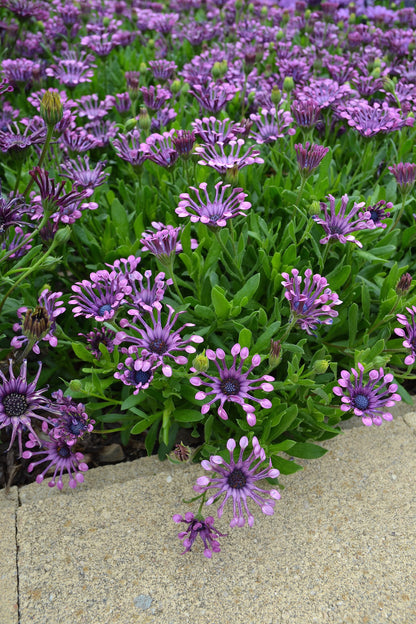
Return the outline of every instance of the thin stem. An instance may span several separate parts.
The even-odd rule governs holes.
[[[22,169],[23,165],[23,161],[22,160],[19,164],[17,173],[16,180],[13,193],[13,197],[16,197],[18,193],[18,189],[21,177]]]
[[[169,265],[165,265],[165,268],[166,267],[173,284],[175,291],[179,298],[182,303],[186,305],[186,303],[182,294],[178,286],[176,278],[173,267],[174,263],[174,257],[171,257]]]
[[[46,138],[37,166],[41,167],[45,158],[54,130],[54,126],[48,126],[47,134]],[[34,182],[34,178],[32,176],[23,194],[26,201],[29,193]]]
[[[299,210],[299,206],[303,193],[307,178],[303,176],[302,177],[301,184],[298,193],[295,203],[293,212],[291,218],[294,219],[297,210]]]
[[[386,233],[388,233],[394,229],[396,227],[400,220],[403,214],[405,208],[406,196],[407,195],[403,194],[401,208],[394,222],[391,224]]]

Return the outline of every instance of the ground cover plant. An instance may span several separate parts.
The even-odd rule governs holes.
[[[81,451],[89,434],[120,432],[124,444],[133,436],[144,435],[146,451],[174,461],[201,461],[206,474],[194,485],[196,511],[174,515],[187,552],[199,535],[207,558],[219,550],[220,531],[204,507],[219,502],[218,518],[229,498],[233,505],[232,528],[254,523],[253,505],[270,516],[280,495],[278,477],[301,469],[296,458],[318,458],[326,452],[318,443],[338,435],[341,420],[359,417],[365,427],[392,420],[391,408],[401,399],[411,403],[407,388],[416,356],[416,300],[412,286],[416,226],[412,191],[415,180],[416,18],[415,8],[378,2],[205,1],[80,0],[76,1],[1,0],[0,225],[1,316],[0,431],[4,445],[21,459],[39,483],[51,475],[49,486],[63,487],[66,472],[71,488],[82,482],[88,466]],[[181,444],[185,429],[194,445]]]

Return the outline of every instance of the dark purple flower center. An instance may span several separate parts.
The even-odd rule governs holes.
[[[222,393],[229,396],[238,394],[240,390],[240,383],[237,379],[233,378],[226,378],[228,379],[224,379],[221,383],[220,386]]]
[[[331,234],[343,234],[343,228],[339,227],[341,226],[334,225],[336,226],[331,226],[330,231],[331,229]]]
[[[143,385],[148,382],[151,376],[151,372],[149,371],[137,370],[139,371],[134,371],[133,375],[132,376],[135,384],[137,385],[141,384]]]
[[[112,308],[110,304],[105,304],[101,306],[98,311],[100,316],[103,316],[105,312],[109,312],[113,309]]]
[[[71,453],[71,451],[69,447],[65,444],[61,445],[63,446],[58,446],[57,449],[57,453],[61,459],[62,458],[65,459],[69,457]]]
[[[72,419],[70,424],[69,427],[69,431],[74,435],[78,436],[86,430],[87,428],[86,422],[80,419]]]
[[[164,354],[167,350],[167,345],[165,341],[163,339],[159,338],[160,339],[155,339],[149,343],[149,350],[154,353],[160,355]]]
[[[26,395],[14,392],[13,392],[3,397],[2,402],[4,411],[8,417],[19,417],[23,415],[27,410],[28,405]]]
[[[361,410],[366,410],[369,404],[369,400],[366,396],[362,394],[359,394],[354,397],[353,402],[355,407]]]
[[[370,213],[370,218],[375,224],[378,221],[379,217],[378,212],[375,210],[371,210]]]
[[[246,474],[240,469],[236,468],[229,474],[227,481],[230,487],[234,489],[240,489],[244,488],[247,482]]]

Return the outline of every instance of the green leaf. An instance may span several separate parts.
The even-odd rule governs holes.
[[[361,300],[364,317],[366,321],[370,322],[370,300],[369,291],[367,285],[363,283],[361,287]]]
[[[209,442],[211,438],[213,425],[214,421],[214,415],[210,414],[207,419],[204,426],[204,440],[207,444]]]
[[[309,459],[318,458],[326,454],[327,450],[317,445],[310,443],[299,442],[290,448],[290,455],[296,457],[305,459]]]
[[[121,239],[127,238],[129,234],[129,225],[126,210],[117,198],[111,203],[111,213],[112,221],[116,230],[119,234]]]
[[[295,403],[288,408],[284,410],[281,414],[275,414],[272,418],[272,428],[271,435],[273,440],[279,437],[280,435],[288,430],[290,426],[296,418],[298,413],[298,408]]]
[[[231,308],[231,304],[227,300],[224,294],[223,289],[218,286],[213,286],[211,293],[211,298],[212,302],[216,315],[220,319],[224,319],[228,317],[230,313]]]
[[[157,419],[150,428],[146,435],[145,441],[145,445],[148,456],[152,454],[157,437],[159,429],[159,422]]]
[[[95,359],[91,352],[87,350],[85,346],[81,343],[77,342],[72,342],[71,345],[74,352],[79,359],[83,361],[90,362],[90,363],[95,361]]]
[[[279,456],[272,456],[271,459],[273,467],[278,469],[281,474],[287,475],[292,474],[298,471],[303,469],[303,467],[297,464],[293,461],[287,460]]]
[[[188,423],[191,422],[197,422],[203,419],[204,415],[200,412],[194,410],[188,409],[183,409],[179,410],[175,410],[173,414],[174,414],[174,419],[178,422]]]
[[[250,348],[252,339],[252,333],[248,328],[244,328],[239,332],[239,336],[238,341],[241,346],[241,347],[245,347]]]
[[[236,294],[233,299],[233,304],[238,305],[245,305],[241,303],[245,296],[249,302],[253,297],[258,288],[260,281],[260,273],[257,273],[247,280],[245,284]]]
[[[348,314],[349,338],[349,346],[353,348],[354,344],[357,332],[358,322],[358,306],[355,302],[349,307]]]
[[[136,394],[133,394],[128,397],[123,402],[121,406],[121,410],[126,411],[139,404],[143,401],[143,398],[140,393]],[[143,417],[147,417],[145,413],[143,411]]]
[[[132,428],[130,432],[135,435],[141,433],[150,427],[151,423],[152,424],[156,421],[161,420],[161,417],[159,413],[157,413],[153,415],[147,420],[143,420],[136,423]]]

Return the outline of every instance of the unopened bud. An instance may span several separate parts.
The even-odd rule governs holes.
[[[281,356],[281,343],[279,340],[275,341],[271,340],[271,343],[269,357],[269,363],[270,367],[274,368],[279,364]]]
[[[266,6],[262,6],[261,9],[260,13],[263,18],[267,17],[268,13],[268,8]]]
[[[278,30],[280,31],[277,31],[275,38],[277,42],[280,42],[284,37],[284,32],[282,30]]]
[[[155,42],[154,39],[149,39],[147,45],[149,49],[153,50],[155,46]]]
[[[47,335],[51,325],[51,319],[45,307],[41,306],[37,306],[33,309],[28,309],[24,317],[22,325],[22,331],[29,341],[38,341]]]
[[[254,10],[254,4],[252,3],[251,2],[248,6],[248,12],[251,14],[253,14]]]
[[[281,93],[277,85],[274,85],[272,89],[271,96],[271,100],[272,102],[275,106],[279,104],[281,100]]]
[[[400,296],[407,294],[407,293],[410,289],[412,281],[412,276],[408,273],[404,273],[401,277],[397,284],[396,289],[396,293]]]
[[[249,105],[251,105],[254,101],[256,97],[256,92],[254,91],[250,91],[247,97]]]
[[[305,20],[308,20],[309,19],[311,14],[311,10],[310,9],[306,9],[304,13]]]
[[[53,127],[62,120],[63,114],[63,108],[59,94],[55,92],[50,91],[46,91],[41,101],[40,106],[40,113],[45,123],[49,127]]]
[[[137,125],[137,120],[136,118],[132,118],[128,120],[127,120],[124,126],[126,132],[129,132],[134,129]]]
[[[294,77],[288,76],[287,75],[284,79],[283,84],[283,89],[284,91],[289,93],[294,89],[295,85],[293,78]]]
[[[235,5],[236,10],[239,11],[242,9],[243,5],[243,4],[242,0],[236,0]]]
[[[192,449],[188,446],[185,446],[182,442],[178,444],[177,443],[173,452],[173,453],[176,459],[180,462],[185,462],[189,461],[190,458],[192,453]]]
[[[379,78],[381,74],[381,70],[380,67],[374,67],[374,68],[371,72],[371,76],[375,78]]]
[[[376,67],[380,67],[381,69],[381,59],[377,57],[376,57],[373,62],[373,66]]]
[[[106,16],[104,18],[103,16],[102,22],[104,27],[107,28],[109,26],[110,22],[110,17]]]
[[[141,107],[140,109],[138,123],[140,129],[146,132],[150,131],[151,125],[151,119],[146,108],[145,107]]]
[[[82,390],[82,384],[80,380],[74,379],[70,381],[69,386],[70,390],[72,390],[78,392]]]
[[[170,91],[175,95],[180,91],[181,87],[181,81],[177,79],[174,79],[170,85]]]
[[[385,91],[394,95],[395,93],[395,84],[392,79],[391,79],[387,76],[386,75],[383,79],[383,87]]]
[[[316,360],[313,364],[313,371],[317,374],[324,374],[327,370],[329,366],[329,361],[327,360]]]
[[[200,354],[198,355],[193,359],[192,366],[196,373],[197,372],[205,372],[209,367],[209,361],[206,355],[205,354],[205,350]]]
[[[355,23],[356,19],[356,17],[355,13],[351,13],[349,17],[349,20],[348,20],[350,24],[351,24]]]
[[[222,73],[221,65],[219,62],[215,62],[212,68],[211,73],[212,76],[214,80],[216,80],[221,79],[223,74]]]
[[[69,239],[71,235],[71,229],[68,225],[64,227],[59,229],[58,230],[55,235],[53,241],[55,245],[61,245],[66,243]]]
[[[309,210],[309,214],[312,216],[315,215],[315,216],[320,214],[321,211],[320,202],[316,200],[315,200],[311,202]]]

